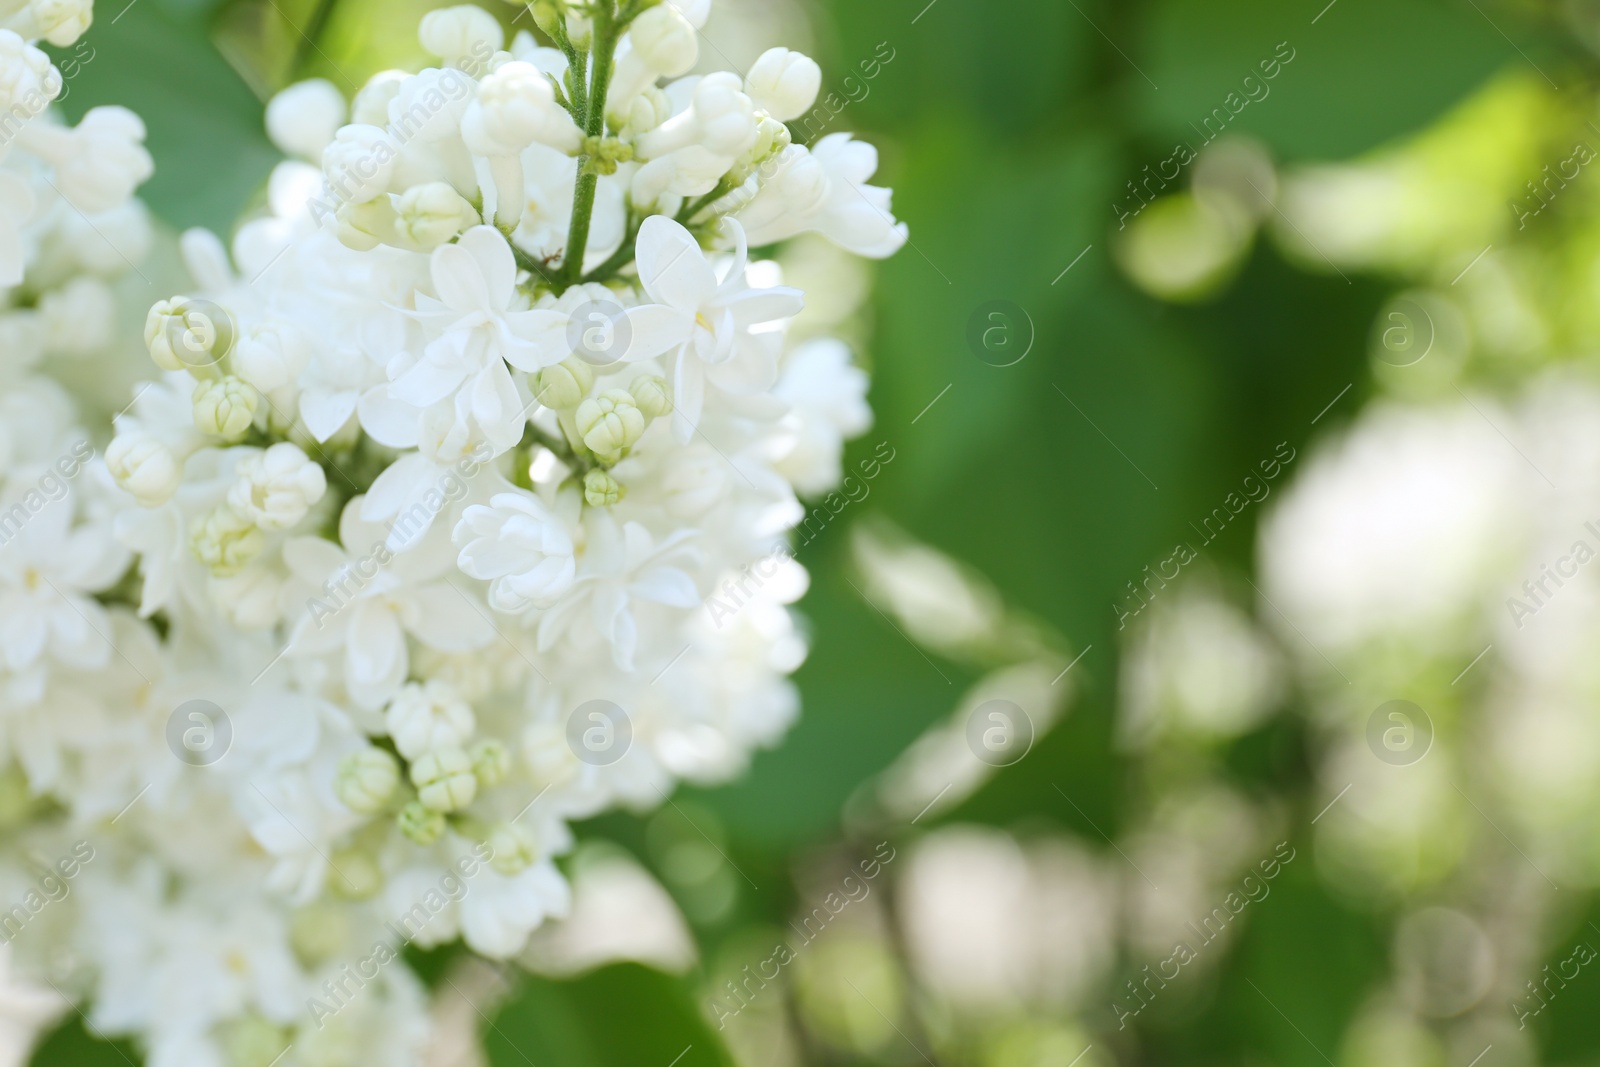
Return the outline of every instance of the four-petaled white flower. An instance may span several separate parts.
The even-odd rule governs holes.
[[[726,223],[737,245],[733,261],[720,281],[712,264],[688,230],[665,215],[649,217],[640,229],[636,251],[641,286],[656,304],[643,306],[632,319],[635,335],[628,361],[651,357],[644,352],[673,351],[674,430],[681,441],[689,440],[701,419],[707,382],[733,395],[749,395],[771,387],[777,375],[777,352],[769,337],[752,333],[750,328],[791,318],[803,309],[803,293],[791,288],[752,289],[747,278],[747,247],[742,227],[731,219]]]
[[[104,668],[111,655],[109,617],[92,595],[112,585],[127,567],[128,554],[115,542],[108,527],[102,524],[74,525],[75,498],[71,493],[52,501],[35,493],[25,496],[10,496],[0,501],[0,635],[0,655],[6,667],[16,672],[32,666],[46,653],[63,663],[78,668]]]
[[[318,537],[294,538],[283,547],[284,560],[292,573],[312,588],[303,613],[292,631],[290,652],[307,657],[343,651],[344,682],[353,699],[362,707],[377,708],[397,692],[409,672],[408,635],[441,652],[464,652],[485,647],[496,635],[482,612],[444,578],[450,569],[449,542],[439,538],[398,556],[387,549],[388,530],[360,519],[361,496],[346,504],[339,530],[343,547]]]
[[[569,524],[537,497],[525,492],[495,494],[488,506],[477,505],[467,508],[453,535],[460,552],[457,565],[470,577],[491,582],[489,602],[498,612],[517,613],[555,602],[572,587],[577,574],[574,545]],[[563,498],[564,511],[574,511],[579,500],[574,493]]]
[[[698,554],[691,544],[698,531],[681,529],[658,542],[643,525],[635,522],[620,524],[604,511],[591,513],[586,520],[587,539],[577,577],[569,591],[539,617],[537,632],[540,651],[547,651],[586,611],[593,630],[610,644],[617,668],[631,673],[639,640],[639,627],[633,608],[640,601],[685,610],[700,605],[700,593],[686,568],[694,566]]]
[[[418,411],[451,400],[459,417],[468,417],[499,453],[519,442],[528,405],[516,387],[507,364],[529,372],[558,361],[559,339],[567,324],[564,315],[520,308],[515,257],[503,234],[491,226],[477,226],[464,233],[457,243],[438,248],[432,253],[430,274],[437,297],[418,292],[415,315],[434,335],[418,357],[405,351],[392,358],[387,371],[391,379],[382,396]]]

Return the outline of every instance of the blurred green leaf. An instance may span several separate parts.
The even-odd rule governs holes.
[[[63,109],[74,122],[92,105],[119,104],[133,109],[147,125],[147,145],[156,163],[155,175],[139,193],[161,219],[174,227],[205,226],[227,235],[251,194],[259,187],[280,155],[264,136],[262,105],[209,41],[204,5],[176,0],[135,0],[119,14],[96,21],[85,39],[94,54],[73,79]]]
[[[1132,124],[1155,143],[1184,140],[1197,148],[1204,142],[1203,121],[1234,92],[1238,117],[1226,128],[1259,137],[1282,157],[1292,159],[1338,159],[1357,154],[1427,124],[1498,69],[1510,63],[1537,62],[1554,77],[1562,69],[1547,50],[1529,42],[1527,30],[1499,6],[1487,2],[1465,6],[1434,0],[1317,0],[1238,0],[1224,5],[1205,0],[1159,0],[1146,11],[1143,36],[1130,51],[1160,89],[1133,94]],[[1281,42],[1294,57],[1272,80],[1263,80],[1259,63],[1272,59]],[[1501,30],[1523,39],[1526,61]],[[1262,98],[1249,103],[1248,91]],[[1247,91],[1244,78],[1256,77]]]
[[[125,1067],[130,1063],[140,1063],[141,1058],[129,1043],[124,1042],[110,1043],[93,1037],[85,1030],[81,1017],[75,1013],[69,1013],[64,1022],[39,1045],[30,1061],[33,1067]]]
[[[701,1017],[692,993],[686,982],[639,965],[625,964],[603,968],[565,983],[529,976],[523,979],[517,996],[502,1009],[484,1036],[492,1067],[559,1064],[563,1067],[613,1067],[624,1064],[646,1067],[732,1067],[721,1040]]]

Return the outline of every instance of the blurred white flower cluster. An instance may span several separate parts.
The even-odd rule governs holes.
[[[1481,1057],[1490,1044],[1505,1062],[1539,1063],[1536,1018],[1576,971],[1582,897],[1600,886],[1594,839],[1600,831],[1600,684],[1591,653],[1600,623],[1600,419],[1600,318],[1595,315],[1596,201],[1575,170],[1591,156],[1593,102],[1552,92],[1534,73],[1502,74],[1426,131],[1352,161],[1275,171],[1257,148],[1251,185],[1276,208],[1273,239],[1308,269],[1384,273],[1401,287],[1372,324],[1369,357],[1377,400],[1318,445],[1260,528],[1259,619],[1274,631],[1290,670],[1251,668],[1241,630],[1213,612],[1190,611],[1212,653],[1196,657],[1198,630],[1159,619],[1139,635],[1127,673],[1130,741],[1211,734],[1223,719],[1254,718],[1259,705],[1239,678],[1292,679],[1309,724],[1315,785],[1307,811],[1321,877],[1346,898],[1393,915],[1393,967],[1344,1034],[1341,1062],[1357,1067],[1409,1067]],[[1191,236],[1215,255],[1173,289],[1155,268],[1183,243],[1144,224],[1147,258],[1125,263],[1139,285],[1174,300],[1212,296],[1237,267],[1237,248]],[[1234,690],[1221,705],[1211,695],[1222,663]],[[1197,173],[1192,198],[1211,192]]]
[[[40,355],[97,350],[107,330],[100,231],[126,231],[143,219],[129,192],[150,170],[137,119],[118,109],[93,110],[76,132],[38,118],[21,129],[0,173],[0,266],[8,276],[0,455],[8,480],[0,570],[0,735],[14,763],[0,783],[0,815],[20,841],[0,883],[0,922],[18,972],[84,1002],[91,1029],[138,1038],[152,1065],[416,1063],[428,1038],[421,988],[399,953],[459,938],[485,957],[512,958],[546,919],[567,914],[571,893],[554,860],[573,844],[567,821],[662,802],[677,782],[727,780],[790,725],[798,706],[789,676],[807,652],[790,610],[808,578],[784,547],[810,496],[838,483],[844,442],[870,426],[865,379],[843,342],[789,326],[805,303],[776,260],[752,261],[748,251],[811,232],[852,253],[882,258],[905,242],[869,146],[838,133],[801,147],[783,125],[813,107],[822,73],[806,55],[775,47],[740,75],[684,76],[696,63],[709,0],[531,4],[545,47],[470,5],[430,12],[419,33],[437,68],[375,75],[348,104],[328,82],[295,84],[268,105],[267,131],[290,158],[272,173],[267,208],[225,243],[205,230],[184,233],[180,246],[195,287],[151,307],[142,338],[161,374],[138,387],[101,459],[77,429],[64,391],[27,372]],[[61,85],[42,55],[0,29],[6,94]],[[76,858],[67,891],[26,905],[39,856]],[[737,613],[709,613],[704,598],[733,588]]]

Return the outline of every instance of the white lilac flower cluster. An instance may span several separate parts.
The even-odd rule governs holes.
[[[325,81],[293,85],[268,105],[267,131],[290,158],[271,175],[267,212],[242,224],[231,243],[191,230],[180,242],[195,287],[151,307],[142,338],[161,375],[138,386],[100,460],[77,454],[63,391],[25,375],[0,398],[0,457],[28,520],[0,554],[0,723],[14,766],[0,778],[0,815],[34,859],[86,844],[64,902],[4,911],[29,896],[30,861],[0,874],[0,924],[16,967],[83,1001],[95,1032],[137,1037],[153,1065],[415,1063],[428,1036],[421,987],[398,954],[456,939],[494,959],[516,956],[536,926],[567,911],[570,891],[554,860],[572,845],[569,820],[661,803],[678,781],[724,781],[785,730],[798,710],[791,674],[807,650],[789,609],[808,581],[786,546],[808,496],[838,483],[844,442],[870,425],[865,378],[841,342],[790,329],[804,297],[748,251],[811,232],[864,257],[888,256],[906,240],[884,190],[869,185],[877,153],[841,133],[801,147],[784,125],[813,106],[822,75],[815,61],[779,47],[747,71],[693,76],[708,0],[540,2],[529,7],[547,48],[474,6],[429,13],[419,36],[439,67],[377,74],[348,103]],[[102,229],[149,169],[131,116],[112,109],[71,131],[39,121],[36,156],[0,178],[84,198],[84,217],[45,198],[21,223],[26,276],[4,321],[8,337],[33,329],[45,352],[82,344],[91,314],[49,307],[74,285],[98,285],[78,224]],[[48,64],[18,42],[1,87],[52,83]],[[70,503],[34,509],[20,493],[48,479]],[[73,459],[75,476],[45,469],[58,454]]]

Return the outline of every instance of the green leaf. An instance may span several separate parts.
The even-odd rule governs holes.
[[[119,15],[96,21],[85,39],[94,55],[71,80],[63,109],[73,122],[92,106],[116,103],[130,108],[142,118],[148,131],[147,145],[157,165],[154,176],[139,192],[160,219],[175,227],[206,226],[227,235],[251,194],[257,190],[280,155],[265,137],[261,104],[207,39],[207,18],[191,4],[136,0]],[[58,50],[57,56],[72,55],[71,50]]]
[[[516,997],[506,1004],[484,1035],[492,1067],[525,1067],[558,1064],[562,1067],[610,1067],[621,1064],[673,1067],[733,1067],[719,1035],[702,1018],[688,982],[636,964],[609,966],[565,982],[526,976]]]
[[[1534,62],[1554,76],[1560,69],[1498,5],[1447,4],[1434,0],[1335,0],[1307,0],[1288,5],[1276,0],[1241,0],[1223,5],[1207,0],[1162,0],[1148,9],[1143,37],[1129,52],[1159,88],[1130,93],[1136,127],[1157,143],[1184,139],[1196,149],[1206,140],[1205,118],[1222,109],[1209,128],[1244,132],[1261,139],[1284,158],[1338,159],[1357,154],[1427,124],[1504,65]],[[1500,29],[1524,41],[1525,60]],[[1265,79],[1262,63],[1277,74]],[[1294,58],[1272,65],[1285,54]]]
[[[128,1042],[112,1043],[94,1038],[86,1031],[81,1018],[77,1013],[69,1013],[62,1025],[45,1039],[35,1051],[30,1063],[36,1067],[125,1067],[142,1062],[142,1058]]]

